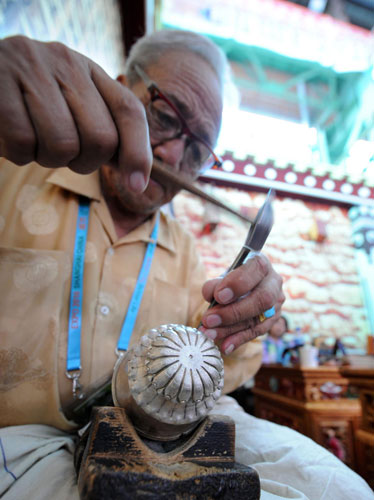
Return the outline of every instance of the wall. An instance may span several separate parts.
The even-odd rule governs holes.
[[[84,54],[92,59],[105,69],[110,76],[115,77],[123,70],[124,52],[122,42],[121,25],[119,8],[117,0],[78,0],[0,0],[0,38],[20,34],[42,41],[59,41]]]
[[[286,299],[284,310],[291,323],[291,328],[301,327],[303,332],[315,336],[334,338],[342,338],[348,345],[364,349],[369,330],[351,237],[351,225],[346,209],[288,198],[274,200],[275,219],[274,226],[263,252],[269,257],[277,271],[283,276]],[[176,217],[195,235],[198,249],[206,265],[208,277],[217,277],[229,266],[244,242],[248,229],[240,219],[222,212],[217,216],[219,209],[214,207],[207,219],[205,202],[187,193],[182,192],[175,199],[173,204]],[[227,202],[238,209],[245,207],[248,212],[256,213],[257,209],[264,202],[264,195],[239,190],[232,188],[221,188],[203,185],[213,195]],[[316,218],[324,224],[327,233],[324,241],[319,243],[310,239],[309,230],[313,229]],[[203,227],[208,219],[214,222],[220,221],[215,230],[209,234],[204,234]]]

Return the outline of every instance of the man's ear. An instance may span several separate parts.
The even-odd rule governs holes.
[[[123,85],[127,87],[129,86],[128,84],[128,80],[126,76],[123,74],[121,74],[117,76],[116,80],[122,84]]]

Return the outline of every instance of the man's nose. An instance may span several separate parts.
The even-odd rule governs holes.
[[[184,153],[185,147],[185,137],[183,136],[178,138],[177,138],[157,144],[154,146],[152,146],[154,156],[155,156],[162,161],[174,167],[179,170]]]

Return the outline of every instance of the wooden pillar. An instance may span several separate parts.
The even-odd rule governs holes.
[[[125,54],[127,56],[131,47],[137,39],[143,36],[146,32],[147,4],[147,0],[118,0],[121,14],[122,29]]]

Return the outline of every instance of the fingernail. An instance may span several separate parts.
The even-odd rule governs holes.
[[[206,324],[209,328],[213,328],[219,326],[221,323],[222,322],[221,317],[215,314],[213,314],[208,316],[205,322]]]
[[[139,171],[135,171],[130,175],[129,180],[129,185],[132,191],[136,193],[141,193],[145,190],[146,186],[146,181],[144,175]]]
[[[230,288],[226,288],[218,292],[217,296],[220,302],[222,303],[226,303],[230,301],[234,297],[234,293],[233,292]]]
[[[217,333],[216,330],[212,329],[206,329],[204,332],[206,336],[207,336],[211,339],[213,340],[217,337]]]
[[[228,355],[234,350],[234,346],[235,345],[231,344],[225,349],[225,354]]]

